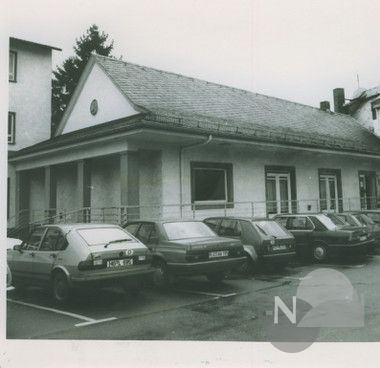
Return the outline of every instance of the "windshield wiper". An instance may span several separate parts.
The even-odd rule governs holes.
[[[124,239],[119,239],[113,240],[104,245],[104,248],[107,248],[109,244],[121,242],[128,241],[132,241],[132,239],[128,238],[122,238]]]

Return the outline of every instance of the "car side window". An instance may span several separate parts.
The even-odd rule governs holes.
[[[41,245],[39,249],[41,251],[53,251],[64,250],[67,245],[67,241],[66,243],[65,238],[60,230],[56,228],[48,228],[48,229],[42,241]]]
[[[318,220],[319,219],[313,216],[310,216],[310,220],[311,220],[315,227],[315,230],[318,231],[325,231],[326,229],[326,227]]]
[[[284,227],[287,228],[287,224],[288,218],[286,217],[278,217],[274,218],[275,221]]]
[[[40,227],[36,229],[35,229],[30,235],[28,240],[22,244],[21,248],[24,250],[37,250],[40,244],[41,240],[46,228],[44,227]]]
[[[235,220],[225,219],[221,222],[219,233],[219,235],[229,237],[237,237],[241,236],[241,227],[238,221]]]
[[[203,222],[205,222],[205,224],[209,226],[212,230],[216,232],[217,230],[218,225],[219,221],[219,219],[207,219]]]
[[[136,235],[136,236],[139,240],[145,244],[148,244],[151,238],[156,236],[156,232],[155,227],[153,223],[142,223],[140,227]]]
[[[298,216],[296,217],[290,217],[288,218],[287,229],[292,230],[310,230],[314,229],[313,225],[310,220],[306,217],[302,216]]]
[[[125,228],[130,234],[135,235],[140,225],[140,223],[131,223],[133,224],[128,224]]]

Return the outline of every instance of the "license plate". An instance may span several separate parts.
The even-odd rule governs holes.
[[[228,256],[229,252],[227,251],[215,251],[213,252],[209,252],[209,258],[226,257]]]
[[[278,246],[273,246],[272,249],[274,251],[279,250],[283,250],[287,249],[287,246],[285,245],[276,245]]]
[[[127,266],[133,265],[133,260],[132,258],[130,259],[125,259],[115,260],[111,260],[107,261],[107,267],[109,268],[113,268]]]
[[[360,241],[364,241],[368,238],[366,236],[362,236],[359,238]]]

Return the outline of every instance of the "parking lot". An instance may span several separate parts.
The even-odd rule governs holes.
[[[309,264],[293,263],[281,272],[270,269],[264,269],[250,278],[231,273],[221,285],[213,286],[203,277],[178,279],[168,290],[162,291],[148,284],[138,297],[128,297],[121,289],[113,288],[83,292],[79,294],[68,304],[63,307],[56,304],[47,290],[30,288],[21,292],[11,288],[7,293],[7,338],[14,339],[107,339],[130,340],[192,340],[267,341],[268,336],[264,319],[273,309],[274,296],[280,296],[284,301],[291,300],[299,284],[310,272],[319,268],[328,268],[342,272],[350,281],[353,286],[364,299],[365,311],[365,326],[350,328],[321,328],[318,341],[377,341],[380,331],[380,307],[377,303],[380,280],[380,254],[359,259],[335,260],[322,264]]]

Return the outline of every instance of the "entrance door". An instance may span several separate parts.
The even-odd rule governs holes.
[[[267,180],[267,212],[271,214],[292,213],[291,198],[291,192],[290,173],[272,173],[268,172],[266,180]]]
[[[376,208],[376,204],[377,200],[376,198],[377,194],[376,185],[376,174],[371,172],[359,172],[359,183],[360,197],[361,209],[371,209]]]
[[[319,179],[320,195],[320,207],[321,211],[336,211],[338,208],[338,190],[337,179],[336,175],[320,175]]]

